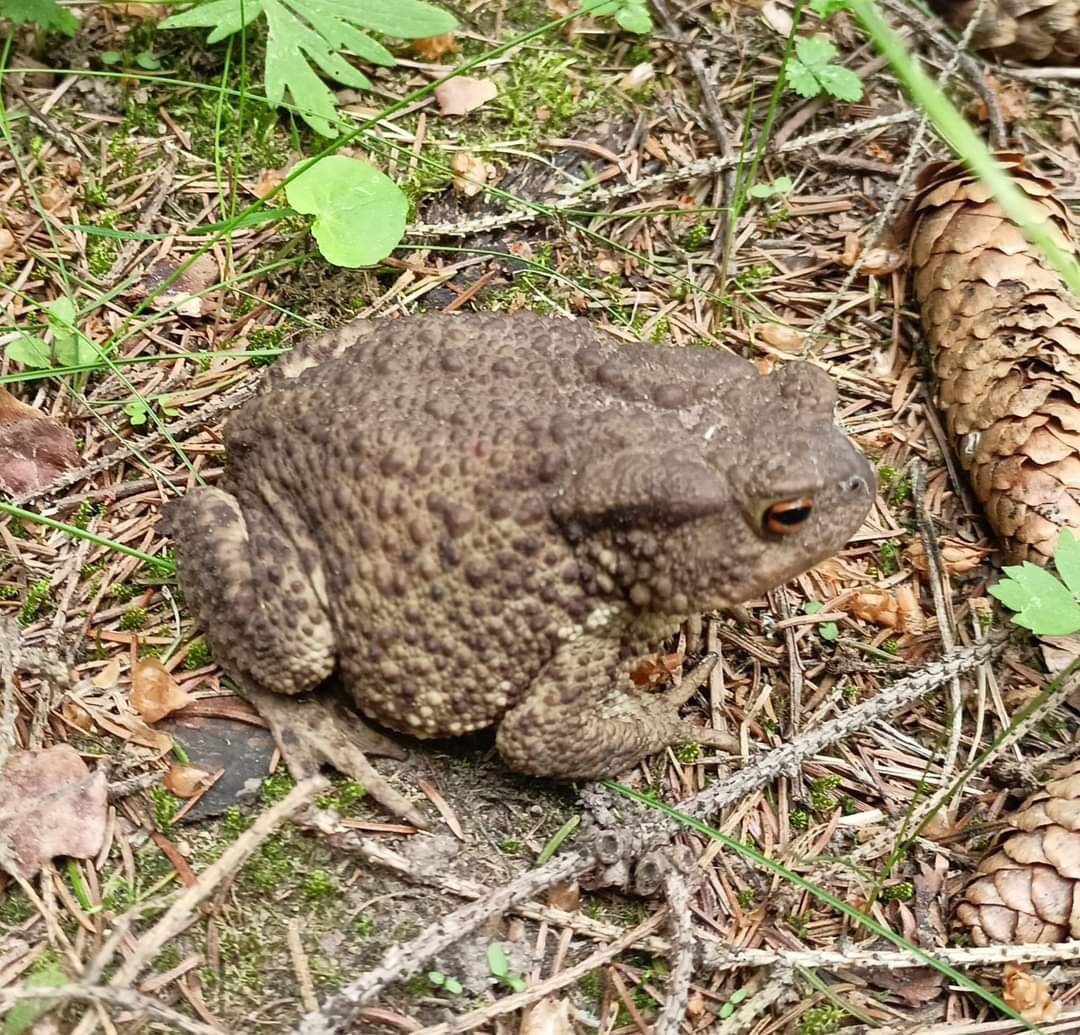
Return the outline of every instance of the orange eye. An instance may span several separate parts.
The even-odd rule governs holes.
[[[779,501],[772,504],[766,509],[763,519],[763,527],[767,532],[781,536],[790,534],[802,526],[810,517],[813,507],[813,499],[808,497]]]

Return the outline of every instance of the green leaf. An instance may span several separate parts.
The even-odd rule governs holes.
[[[1062,580],[1076,598],[1080,598],[1080,542],[1069,529],[1063,529],[1060,534],[1054,557],[1054,563]]]
[[[1041,567],[1025,561],[1021,566],[1008,566],[1004,568],[1006,578],[989,588],[989,592],[1012,610],[1018,612],[1013,618],[1014,623],[1037,634],[1046,636],[1067,635],[1080,631],[1080,605],[1063,582]]]
[[[111,65],[119,63],[122,59],[122,53],[115,51],[106,51],[99,54],[99,60],[106,65]]]
[[[785,64],[784,73],[788,85],[801,96],[809,99],[817,96],[822,92],[822,87],[812,72],[799,61],[792,58]]]
[[[507,986],[515,993],[525,992],[528,987],[526,983],[520,976],[514,975],[509,975],[502,979]]]
[[[863,97],[863,88],[862,83],[856,74],[849,69],[835,65],[828,65],[815,70],[816,77],[827,92],[837,99],[850,102],[857,101]]]
[[[450,13],[422,0],[323,0],[327,7],[334,7],[339,17],[386,35],[402,39],[424,38],[441,35],[454,31],[458,25],[456,18]],[[306,10],[306,3],[301,6],[301,10]]]
[[[33,369],[47,368],[53,365],[50,346],[41,338],[30,335],[24,335],[12,341],[6,346],[5,354],[11,360]]]
[[[445,984],[446,978],[444,974],[438,971],[430,971],[427,976],[430,983],[436,986],[441,986]]]
[[[815,600],[808,600],[803,606],[802,611],[807,615],[813,615],[819,613],[824,609],[824,605],[821,601]]]
[[[810,8],[823,19],[827,19],[834,14],[849,8],[848,0],[810,0]]]
[[[453,995],[460,995],[463,991],[463,987],[457,979],[449,976],[445,981],[444,987],[446,991]]]
[[[47,306],[47,320],[54,337],[53,351],[57,364],[61,366],[78,366],[96,363],[99,357],[98,351],[86,336],[75,327],[76,315],[75,305],[72,300],[66,296],[61,296]]]
[[[289,204],[298,211],[316,216],[312,230],[322,256],[333,264],[350,268],[373,265],[388,255],[400,241],[405,231],[408,203],[405,195],[389,177],[366,163],[339,154],[304,162],[298,175],[286,184],[285,191]]]
[[[78,32],[80,21],[54,0],[0,0],[0,17],[8,20],[17,25],[31,22],[46,31],[58,31],[72,37]]]
[[[55,1001],[35,1000],[21,1000],[9,1009],[0,1035],[21,1035],[33,1031],[36,1021],[55,1006]],[[60,988],[68,982],[66,977],[55,961],[48,961],[27,978],[25,983],[28,987],[43,988]]]
[[[139,399],[134,399],[123,406],[123,411],[128,418],[131,425],[136,426],[141,426],[147,423],[149,416],[149,408],[143,400]]]
[[[150,50],[144,50],[136,55],[135,61],[138,66],[149,71],[154,71],[161,68],[161,62]]]
[[[509,976],[509,962],[502,945],[496,942],[491,942],[487,949],[487,958],[491,974],[496,977],[502,979]]]
[[[620,27],[629,32],[642,35],[650,33],[654,29],[649,9],[643,5],[633,4],[627,4],[615,14],[615,20]]]
[[[822,640],[828,642],[836,642],[839,638],[839,630],[838,625],[834,622],[825,622],[818,625],[818,633]]]
[[[458,23],[452,14],[421,0],[243,0],[212,0],[166,19],[160,24],[167,28],[209,27],[208,43],[217,43],[264,14],[268,29],[264,75],[267,98],[273,105],[281,105],[287,93],[303,119],[322,136],[336,137],[336,98],[312,66],[333,80],[356,89],[370,89],[370,80],[341,56],[346,53],[375,64],[391,66],[395,63],[391,52],[359,28],[363,27],[403,39],[441,35],[453,31]]]
[[[837,47],[825,36],[819,34],[812,37],[802,37],[797,40],[795,47],[796,54],[800,62],[810,70],[815,71],[821,66],[827,65],[838,55]]]

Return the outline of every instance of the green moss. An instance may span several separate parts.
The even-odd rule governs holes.
[[[792,828],[799,831],[804,831],[809,828],[811,817],[809,812],[805,809],[800,807],[795,807],[789,813],[789,822]]]
[[[19,595],[19,589],[17,585],[13,583],[9,583],[0,585],[0,600],[15,600]]]
[[[110,586],[109,593],[116,602],[121,604],[129,602],[136,595],[136,588],[128,583],[118,583]]]
[[[809,1009],[805,1012],[800,1020],[797,1030],[797,1035],[830,1035],[837,1031],[847,1012],[840,1007],[829,1003]]]
[[[283,766],[278,771],[264,779],[260,789],[260,799],[264,804],[271,805],[283,800],[292,790],[295,786],[295,782]]]
[[[361,914],[355,918],[352,924],[352,928],[355,934],[361,938],[366,938],[371,936],[376,930],[376,924],[373,918],[366,914]]]
[[[154,822],[158,829],[164,832],[172,827],[175,816],[181,805],[181,801],[163,787],[150,787],[149,795],[153,811]]]
[[[343,779],[333,787],[331,791],[321,796],[318,800],[320,807],[333,809],[342,815],[348,815],[354,813],[358,804],[366,797],[366,789],[359,782],[349,779]]]
[[[0,899],[0,929],[7,927],[13,927],[24,922],[32,916],[35,909],[19,889],[9,889]]]
[[[897,884],[889,885],[882,889],[881,898],[885,901],[895,901],[908,902],[914,897],[914,886],[909,882],[902,882]]]
[[[830,812],[838,806],[838,798],[832,793],[839,785],[840,781],[839,777],[831,775],[821,777],[811,781],[809,789],[812,808],[817,812]]]
[[[894,574],[899,571],[900,566],[899,557],[899,548],[897,544],[890,541],[882,544],[879,550],[879,554],[881,561],[881,571],[886,576]]]
[[[756,902],[756,892],[751,888],[744,888],[737,892],[736,899],[741,909],[745,911],[751,910],[754,906]]]
[[[695,742],[691,742],[677,746],[674,750],[675,757],[683,764],[692,764],[698,762],[702,755],[702,749],[700,744]]]
[[[206,666],[211,660],[211,649],[205,640],[199,639],[190,645],[185,656],[184,665],[185,670],[192,671]]]
[[[301,893],[309,900],[315,902],[323,901],[335,897],[341,889],[337,877],[323,869],[315,869],[308,872],[303,879],[300,886]]]
[[[127,609],[122,615],[119,623],[122,630],[129,631],[139,631],[145,628],[148,622],[148,612],[144,607],[134,606]]]
[[[51,592],[51,585],[49,579],[41,579],[33,584],[29,589],[25,600],[18,616],[19,624],[28,625],[36,620],[49,599]]]

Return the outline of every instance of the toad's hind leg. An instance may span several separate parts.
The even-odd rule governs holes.
[[[297,550],[282,530],[261,510],[242,511],[236,497],[218,488],[200,486],[169,507],[166,518],[176,546],[180,584],[218,658],[228,672],[242,674],[260,688],[279,694],[294,695],[314,688],[331,674],[335,659],[335,640],[320,584],[322,573],[305,571]]]
[[[691,742],[735,752],[739,745],[730,735],[710,728],[697,727],[679,717],[678,710],[697,689],[713,665],[701,664],[675,689],[666,694],[650,694],[632,685],[626,664],[619,664],[617,644],[582,643],[568,645],[546,666],[526,696],[505,714],[497,732],[497,750],[512,768],[532,774],[567,778],[594,779],[616,776],[651,755],[672,745]]]
[[[290,539],[261,509],[244,513],[234,496],[217,488],[197,488],[169,507],[165,518],[176,545],[179,579],[187,600],[221,663],[269,726],[291,774],[299,780],[328,764],[361,783],[386,809],[419,825],[426,825],[420,812],[371,767],[364,752],[402,757],[399,746],[366,725],[356,713],[348,713],[328,694],[296,698],[329,678],[335,666],[335,640],[323,590],[321,572],[308,570]]]

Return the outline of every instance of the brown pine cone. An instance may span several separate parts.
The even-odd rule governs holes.
[[[989,190],[959,162],[938,162],[923,169],[916,194],[896,228],[900,241],[907,237],[916,296],[937,382],[937,397],[960,459],[993,526],[1014,558],[1045,562],[1052,554],[1062,527],[1080,532],[1080,313],[1062,280],[993,199]],[[1064,249],[1076,251],[1068,209],[1053,196],[1053,183],[1023,168],[1021,156],[1004,154],[996,156],[1045,217],[1045,223]]]
[[[1080,64],[1080,0],[987,0],[983,14],[971,39],[971,48],[1000,57],[1019,61],[1068,66]],[[931,5],[955,31],[962,31],[976,12],[978,0],[931,0]]]
[[[1010,819],[1010,828],[995,851],[983,858],[953,911],[954,920],[965,929],[976,946],[998,943],[1053,943],[1080,937],[1080,761],[1057,770],[1044,789],[1032,795]]]

